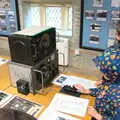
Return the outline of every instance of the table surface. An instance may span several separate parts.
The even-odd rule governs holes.
[[[56,93],[58,93],[61,88],[55,85],[52,85],[45,90],[48,91],[46,95],[36,94],[35,95],[31,94],[31,93],[26,96],[21,94],[17,92],[17,89],[11,86],[10,85],[10,81],[9,74],[8,65],[6,64],[4,64],[0,66],[0,81],[1,79],[0,86],[0,90],[2,90],[8,93],[19,96],[26,99],[31,100],[31,101],[39,103],[45,106],[44,108],[46,108],[49,104],[52,99]],[[82,95],[79,97],[89,99],[90,102],[89,103],[90,106],[94,106],[94,102],[95,98],[89,95]],[[75,116],[73,116],[83,120],[90,120],[91,118],[87,113],[86,114],[85,118],[83,118]],[[81,77],[81,76],[82,75],[78,75],[74,73],[66,73],[64,74],[68,74]],[[86,77],[86,76],[82,76],[83,77],[87,78]]]

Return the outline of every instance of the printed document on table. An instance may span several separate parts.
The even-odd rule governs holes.
[[[9,60],[3,59],[5,58],[0,58],[0,65],[7,63]]]
[[[61,94],[56,94],[52,100],[49,106],[49,108],[55,109],[57,111],[66,113],[79,116],[84,117],[86,113],[87,109],[87,108],[89,101],[88,99],[80,98],[67,95]]]
[[[75,84],[80,84],[86,88],[86,89],[95,88],[96,88],[95,83],[96,82],[88,79],[87,79],[79,77],[72,76],[68,76],[70,77],[64,82],[63,83],[64,85],[68,85],[73,86]]]
[[[1,91],[0,92],[0,108],[1,108],[5,105],[12,99],[14,98],[14,96],[5,92]]]
[[[44,112],[39,116],[41,117],[38,117],[38,120],[78,120],[78,119],[66,114],[55,111],[55,110],[48,107],[49,108],[46,108]],[[79,120],[80,120],[80,119],[79,118]]]
[[[59,86],[62,86],[65,81],[69,78],[69,76],[62,74],[61,74],[56,78],[54,79],[52,83]]]

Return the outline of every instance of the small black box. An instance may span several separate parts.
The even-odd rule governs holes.
[[[16,82],[17,88],[17,90],[18,92],[23,94],[26,95],[29,93],[29,82],[24,80],[21,80],[21,79]]]

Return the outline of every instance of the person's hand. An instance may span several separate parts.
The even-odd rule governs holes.
[[[96,109],[90,106],[88,106],[88,114],[92,117],[96,118],[98,120],[102,120],[102,116],[95,110]]]
[[[100,81],[95,81],[95,86],[98,86],[102,84],[102,80]]]
[[[89,89],[83,88],[85,87],[80,84],[75,84],[74,86],[79,92],[87,94],[90,94],[91,91]]]

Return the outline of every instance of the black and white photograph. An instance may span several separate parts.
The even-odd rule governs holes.
[[[90,20],[94,19],[95,15],[95,12],[92,10],[86,10],[85,13],[85,18],[88,19],[92,19]]]
[[[10,10],[10,6],[11,2],[10,0],[0,0],[0,8],[7,10]]]
[[[15,14],[14,11],[8,11],[8,15],[9,19],[14,19],[15,18]]]
[[[96,32],[100,32],[101,28],[101,25],[96,23],[92,23],[90,26],[91,31]]]
[[[111,7],[116,7],[114,8],[120,7],[120,0],[111,0]]]
[[[120,10],[118,11],[112,11],[112,20],[120,20]]]
[[[16,27],[16,23],[14,19],[10,19],[9,23],[10,25],[10,27],[9,28],[11,32],[15,32],[17,28]]]
[[[103,7],[103,0],[93,0],[93,7]]]
[[[106,10],[97,10],[96,13],[96,20],[99,21],[107,21],[108,11]]]
[[[89,42],[94,44],[98,44],[100,41],[100,37],[97,35],[90,35],[89,39],[90,41]]]

